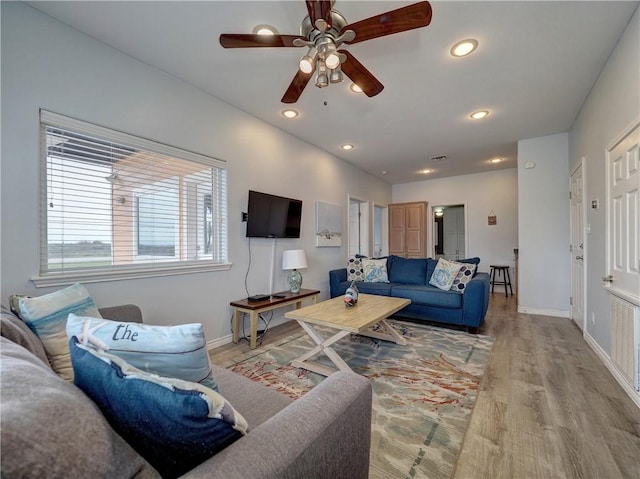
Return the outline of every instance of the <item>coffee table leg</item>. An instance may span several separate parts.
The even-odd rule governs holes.
[[[319,334],[311,324],[298,320],[299,324],[307,333],[317,345],[312,349],[298,358],[292,361],[292,366],[306,369],[325,376],[328,376],[337,370],[323,365],[313,361],[309,361],[310,358],[322,352],[328,356],[331,361],[335,364],[338,370],[347,371],[353,371],[331,346],[332,344],[352,333],[341,330],[334,335],[326,339]]]
[[[358,333],[363,336],[372,337],[389,341],[394,342],[400,345],[408,345],[406,338],[399,334],[387,321],[383,319],[377,323],[380,329],[379,331],[374,331],[370,329],[365,330]]]

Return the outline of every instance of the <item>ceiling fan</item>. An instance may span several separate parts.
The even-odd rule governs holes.
[[[351,54],[346,50],[340,48],[342,44],[352,44],[414,29],[428,26],[431,20],[432,12],[429,2],[425,1],[383,13],[351,24],[333,7],[335,0],[306,0],[308,16],[303,19],[300,30],[300,35],[220,34],[219,42],[225,48],[280,47],[307,47],[309,51],[300,59],[299,69],[281,100],[284,103],[295,103],[311,78],[316,73],[315,85],[320,88],[342,81],[344,72],[369,98],[378,94],[385,88],[380,81]]]

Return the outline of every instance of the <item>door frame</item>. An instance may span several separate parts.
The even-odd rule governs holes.
[[[359,226],[359,231],[357,232],[359,236],[359,245],[360,253],[366,256],[370,256],[371,244],[371,212],[370,203],[368,200],[349,194],[347,196],[347,222],[348,230],[347,243],[347,248],[350,255],[351,236],[354,232],[352,230],[350,218],[350,211],[352,203],[354,202],[358,203],[360,207]]]
[[[572,192],[571,187],[573,180],[573,176],[580,168],[582,176],[582,215],[583,262],[582,273],[582,313],[583,311],[582,325],[578,324],[584,335],[587,331],[587,316],[587,297],[586,293],[587,285],[588,256],[587,252],[588,246],[588,236],[586,233],[587,216],[586,189],[586,159],[583,155],[577,165],[571,170],[569,180],[569,191]],[[570,219],[570,246],[569,250],[570,260],[570,267],[573,268],[573,254],[575,253],[571,250],[572,242],[571,233],[573,230],[573,216],[571,206],[571,198],[569,199]],[[573,283],[573,272],[572,270],[570,275],[571,281],[570,291],[573,297],[574,286]],[[573,309],[571,306],[570,311],[571,321],[575,322],[573,315]]]
[[[612,221],[611,208],[612,204],[611,199],[611,189],[610,185],[611,179],[611,152],[632,133],[635,129],[640,127],[640,116],[632,121],[629,125],[608,144],[605,151],[606,179],[605,205],[606,229],[605,247],[606,255],[606,266],[605,275],[612,275],[611,255],[612,241]],[[615,295],[628,301],[640,307],[640,298],[628,293],[624,290],[616,287],[616,285],[609,282],[604,281],[605,277],[603,277],[602,286],[607,293]]]
[[[435,234],[434,220],[435,214],[435,209],[442,208],[459,206],[463,206],[464,224],[464,236],[465,258],[470,258],[469,251],[468,224],[468,207],[466,202],[450,202],[445,204],[441,203],[434,203],[433,207],[430,202],[428,207],[429,211],[427,225],[427,233],[428,239],[427,250],[431,253],[431,257],[436,258],[435,245],[436,241]]]

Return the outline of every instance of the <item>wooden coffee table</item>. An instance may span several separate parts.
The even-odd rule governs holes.
[[[340,339],[353,333],[395,342],[400,345],[406,345],[407,341],[391,327],[385,319],[411,303],[410,299],[364,294],[359,294],[357,305],[350,308],[345,306],[343,296],[338,297],[289,312],[285,313],[286,318],[295,319],[317,345],[307,353],[292,361],[293,367],[300,367],[327,376],[337,370],[310,360],[314,356],[321,353],[326,354],[339,370],[350,371],[352,370],[331,346]],[[336,334],[325,339],[315,327],[315,326],[323,326],[339,330]],[[375,330],[371,329],[373,325],[379,325]]]

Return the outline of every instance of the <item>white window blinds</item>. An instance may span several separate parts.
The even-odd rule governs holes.
[[[179,272],[227,263],[227,242],[226,167],[225,162],[66,117],[43,110],[41,114],[42,170],[42,222],[40,276],[51,276],[84,273],[95,276],[106,273],[170,271]]]

